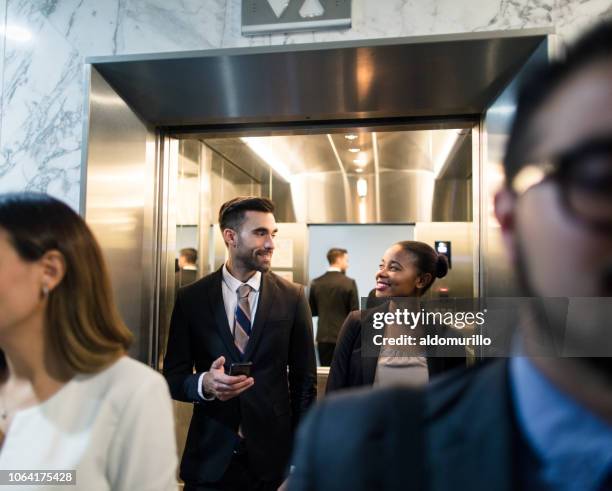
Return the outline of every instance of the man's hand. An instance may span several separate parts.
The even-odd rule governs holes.
[[[235,376],[226,375],[224,367],[225,359],[222,355],[212,363],[209,371],[204,375],[202,384],[204,392],[213,395],[218,399],[222,401],[226,401],[235,397],[247,389],[254,385],[254,378],[243,375]]]

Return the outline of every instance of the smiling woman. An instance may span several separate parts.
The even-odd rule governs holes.
[[[362,325],[365,320],[387,314],[394,308],[395,302],[401,298],[418,298],[428,291],[436,279],[444,277],[448,271],[448,263],[446,257],[437,253],[426,243],[415,241],[402,241],[393,245],[385,251],[376,274],[376,297],[385,300],[384,304],[369,310],[352,312],[345,321],[340,332],[329,375],[326,391],[330,392],[349,387],[368,385],[382,386],[397,385],[417,386],[426,384],[432,376],[452,368],[465,365],[465,350],[460,348],[442,352],[438,352],[435,348],[401,349],[388,348],[394,343],[384,341],[386,337],[394,339],[390,332],[398,326],[392,325],[384,333],[379,335],[374,348],[378,353],[376,357],[366,357],[362,344]],[[414,326],[444,336],[449,334],[437,326]]]
[[[163,490],[176,489],[175,477],[176,457],[172,413],[168,390],[163,378],[152,370],[125,355],[133,337],[117,313],[101,250],[90,230],[81,218],[66,205],[45,195],[33,194],[0,195],[0,445],[0,469],[37,469],[73,471],[77,474],[76,489],[148,489]]]

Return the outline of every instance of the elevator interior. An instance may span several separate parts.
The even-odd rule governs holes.
[[[366,295],[381,254],[396,238],[452,242],[452,273],[430,294],[475,297],[511,294],[511,273],[503,260],[496,225],[491,219],[492,196],[500,181],[500,161],[513,110],[516,83],[534,61],[546,60],[554,46],[548,32],[540,30],[310,45],[239,49],[90,59],[87,81],[88,102],[85,106],[82,210],[106,254],[119,308],[137,337],[132,355],[158,368],[163,354],[167,326],[174,299],[174,263],[181,246],[196,246],[200,254],[199,273],[203,275],[221,265],[225,254],[215,223],[220,203],[238,194],[270,196],[276,203],[280,233],[272,269],[287,278],[305,285],[324,270],[323,251],[330,245],[348,248],[353,258],[352,275],[358,278],[361,297]]]

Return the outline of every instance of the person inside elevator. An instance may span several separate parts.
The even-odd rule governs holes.
[[[300,419],[316,397],[316,367],[311,313],[302,286],[288,282],[270,271],[277,229],[274,214],[274,204],[265,197],[237,197],[223,204],[219,212],[219,225],[229,255],[226,263],[215,272],[180,290],[172,314],[164,370],[173,399],[195,404],[179,473],[187,491],[207,489],[275,490],[282,481],[291,450],[294,431]],[[231,375],[239,365],[242,375]]]
[[[126,353],[132,341],[132,334],[119,316],[101,251],[94,237],[82,218],[65,204],[44,194],[19,193],[0,195],[0,470],[26,470],[75,471],[76,475],[69,476],[58,473],[56,482],[45,482],[39,473],[36,483],[26,489],[71,489],[87,491],[97,489],[128,491],[138,489],[175,491],[177,458],[171,399],[166,382],[161,375],[145,365],[128,357]],[[5,471],[2,482],[13,489]]]
[[[434,353],[435,346],[422,353],[410,353],[387,346],[381,348],[377,356],[364,356],[365,352],[362,345],[363,322],[367,322],[371,314],[389,308],[391,299],[408,298],[418,299],[430,289],[436,278],[447,276],[448,264],[445,256],[437,254],[433,248],[426,243],[415,241],[402,241],[393,245],[385,251],[376,276],[376,297],[387,302],[364,312],[357,310],[349,314],[342,327],[332,362],[326,388],[327,393],[358,386],[372,386],[379,387],[399,384],[416,386],[426,384],[430,377],[456,367],[465,366],[465,349],[458,347],[440,349],[445,353]],[[449,334],[438,326],[439,334]]]
[[[467,489],[491,491],[513,489],[604,491],[612,490],[612,358],[610,322],[612,293],[612,78],[612,20],[601,22],[566,50],[565,56],[531,73],[522,84],[504,162],[505,184],[495,198],[495,212],[507,252],[516,270],[521,295],[538,299],[565,297],[574,313],[561,321],[545,319],[536,302],[529,302],[522,315],[514,357],[494,360],[430,386],[426,393],[393,390],[339,399],[312,412],[301,431],[290,488],[294,491],[313,489]],[[539,341],[549,328],[579,335],[557,355],[541,355]],[[384,452],[374,453],[379,442],[397,441]],[[329,450],[336,441],[343,441],[343,447]],[[327,473],[327,464],[333,466],[333,475]],[[412,447],[402,445],[409,436]]]
[[[318,315],[318,321],[316,338],[320,364],[324,366],[330,366],[339,331],[346,316],[351,312],[359,308],[359,298],[355,280],[346,276],[346,272],[348,268],[348,250],[340,248],[331,248],[327,254],[329,267],[326,273],[312,281],[309,294],[309,302],[313,317]]]
[[[179,271],[175,273],[175,293],[182,287],[197,281],[197,262],[198,254],[196,249],[192,248],[184,248],[180,250],[178,261]]]

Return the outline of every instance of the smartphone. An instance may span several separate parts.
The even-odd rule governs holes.
[[[229,373],[230,376],[236,376],[243,375],[250,376],[252,362],[242,362],[238,363],[231,363]]]

